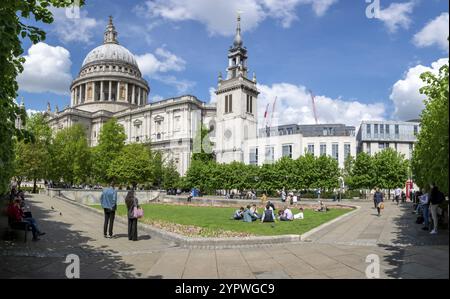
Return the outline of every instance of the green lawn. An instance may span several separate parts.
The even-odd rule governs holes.
[[[215,235],[207,233],[210,231],[227,231],[247,233],[252,235],[265,236],[295,234],[302,234],[318,226],[350,211],[350,209],[332,209],[326,213],[320,213],[309,210],[304,210],[305,219],[288,222],[266,223],[262,223],[259,221],[251,223],[246,223],[229,219],[237,208],[205,207],[153,204],[141,205],[144,210],[145,219],[193,226],[204,228],[206,232],[201,234],[205,236]],[[126,216],[126,209],[124,205],[118,206],[118,214],[122,216]],[[299,212],[295,208],[294,213]],[[99,209],[100,206],[93,206]],[[260,208],[259,213],[263,212]]]

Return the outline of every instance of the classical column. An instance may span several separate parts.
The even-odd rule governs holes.
[[[120,91],[121,93],[120,88],[120,81],[117,81],[117,86],[116,97],[116,101],[120,101]]]
[[[141,103],[141,89],[142,88],[138,87],[138,103],[137,103],[140,107]]]
[[[79,104],[79,100],[80,92],[79,86],[77,86],[76,89],[76,94],[75,98],[76,104],[77,105]]]
[[[71,107],[75,106],[74,105],[74,92],[72,88],[71,93]]]
[[[95,81],[91,84],[93,84],[92,91],[92,102],[95,102],[96,98],[96,87],[95,89],[96,85],[96,82]]]
[[[88,89],[88,83],[85,83],[84,86],[84,102],[85,104],[88,100],[88,91],[87,93]]]
[[[108,97],[108,101],[111,101],[112,87],[112,81],[109,81],[109,86]]]
[[[132,96],[131,103],[134,104],[135,104],[135,86],[133,83],[132,88]]]
[[[104,81],[101,81],[100,84],[100,101],[104,101]]]
[[[126,83],[125,88],[125,101],[129,103],[128,92],[128,87],[129,83]]]

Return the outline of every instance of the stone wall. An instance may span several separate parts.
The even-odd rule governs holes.
[[[51,197],[60,196],[65,198],[85,205],[100,204],[100,198],[102,190],[89,190],[67,189],[49,189],[42,191]],[[136,191],[135,194],[138,199],[140,203],[146,203],[157,200],[159,199],[160,193],[159,191]],[[123,204],[127,191],[118,190],[118,204]]]

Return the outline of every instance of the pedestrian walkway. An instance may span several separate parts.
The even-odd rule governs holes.
[[[449,278],[448,263],[449,258],[448,231],[444,231],[435,237],[420,230],[420,226],[415,223],[409,204],[398,206],[387,202],[383,217],[377,217],[371,203],[360,203],[361,209],[352,215],[325,228],[310,236],[308,242],[272,245],[253,247],[244,246],[231,249],[212,250],[179,248],[173,243],[141,232],[138,242],[131,242],[126,238],[127,227],[119,222],[115,224],[116,239],[104,239],[102,231],[103,218],[67,202],[42,195],[34,195],[30,200],[34,216],[38,221],[42,230],[48,232],[40,241],[23,243],[20,231],[17,241],[0,241],[0,278],[65,278],[65,259],[68,254],[77,254],[80,258],[80,268],[81,278],[224,278],[235,279],[258,278],[366,278],[365,272],[368,265],[365,260],[368,255],[375,254],[380,258],[380,278]],[[3,233],[6,223],[6,217],[1,215],[0,228]]]

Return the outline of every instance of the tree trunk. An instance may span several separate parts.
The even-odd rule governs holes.
[[[36,194],[37,184],[36,183],[37,179],[34,179],[33,182],[33,192],[31,193]]]
[[[392,189],[388,189],[388,201],[392,200],[391,199],[391,195],[390,190]]]

